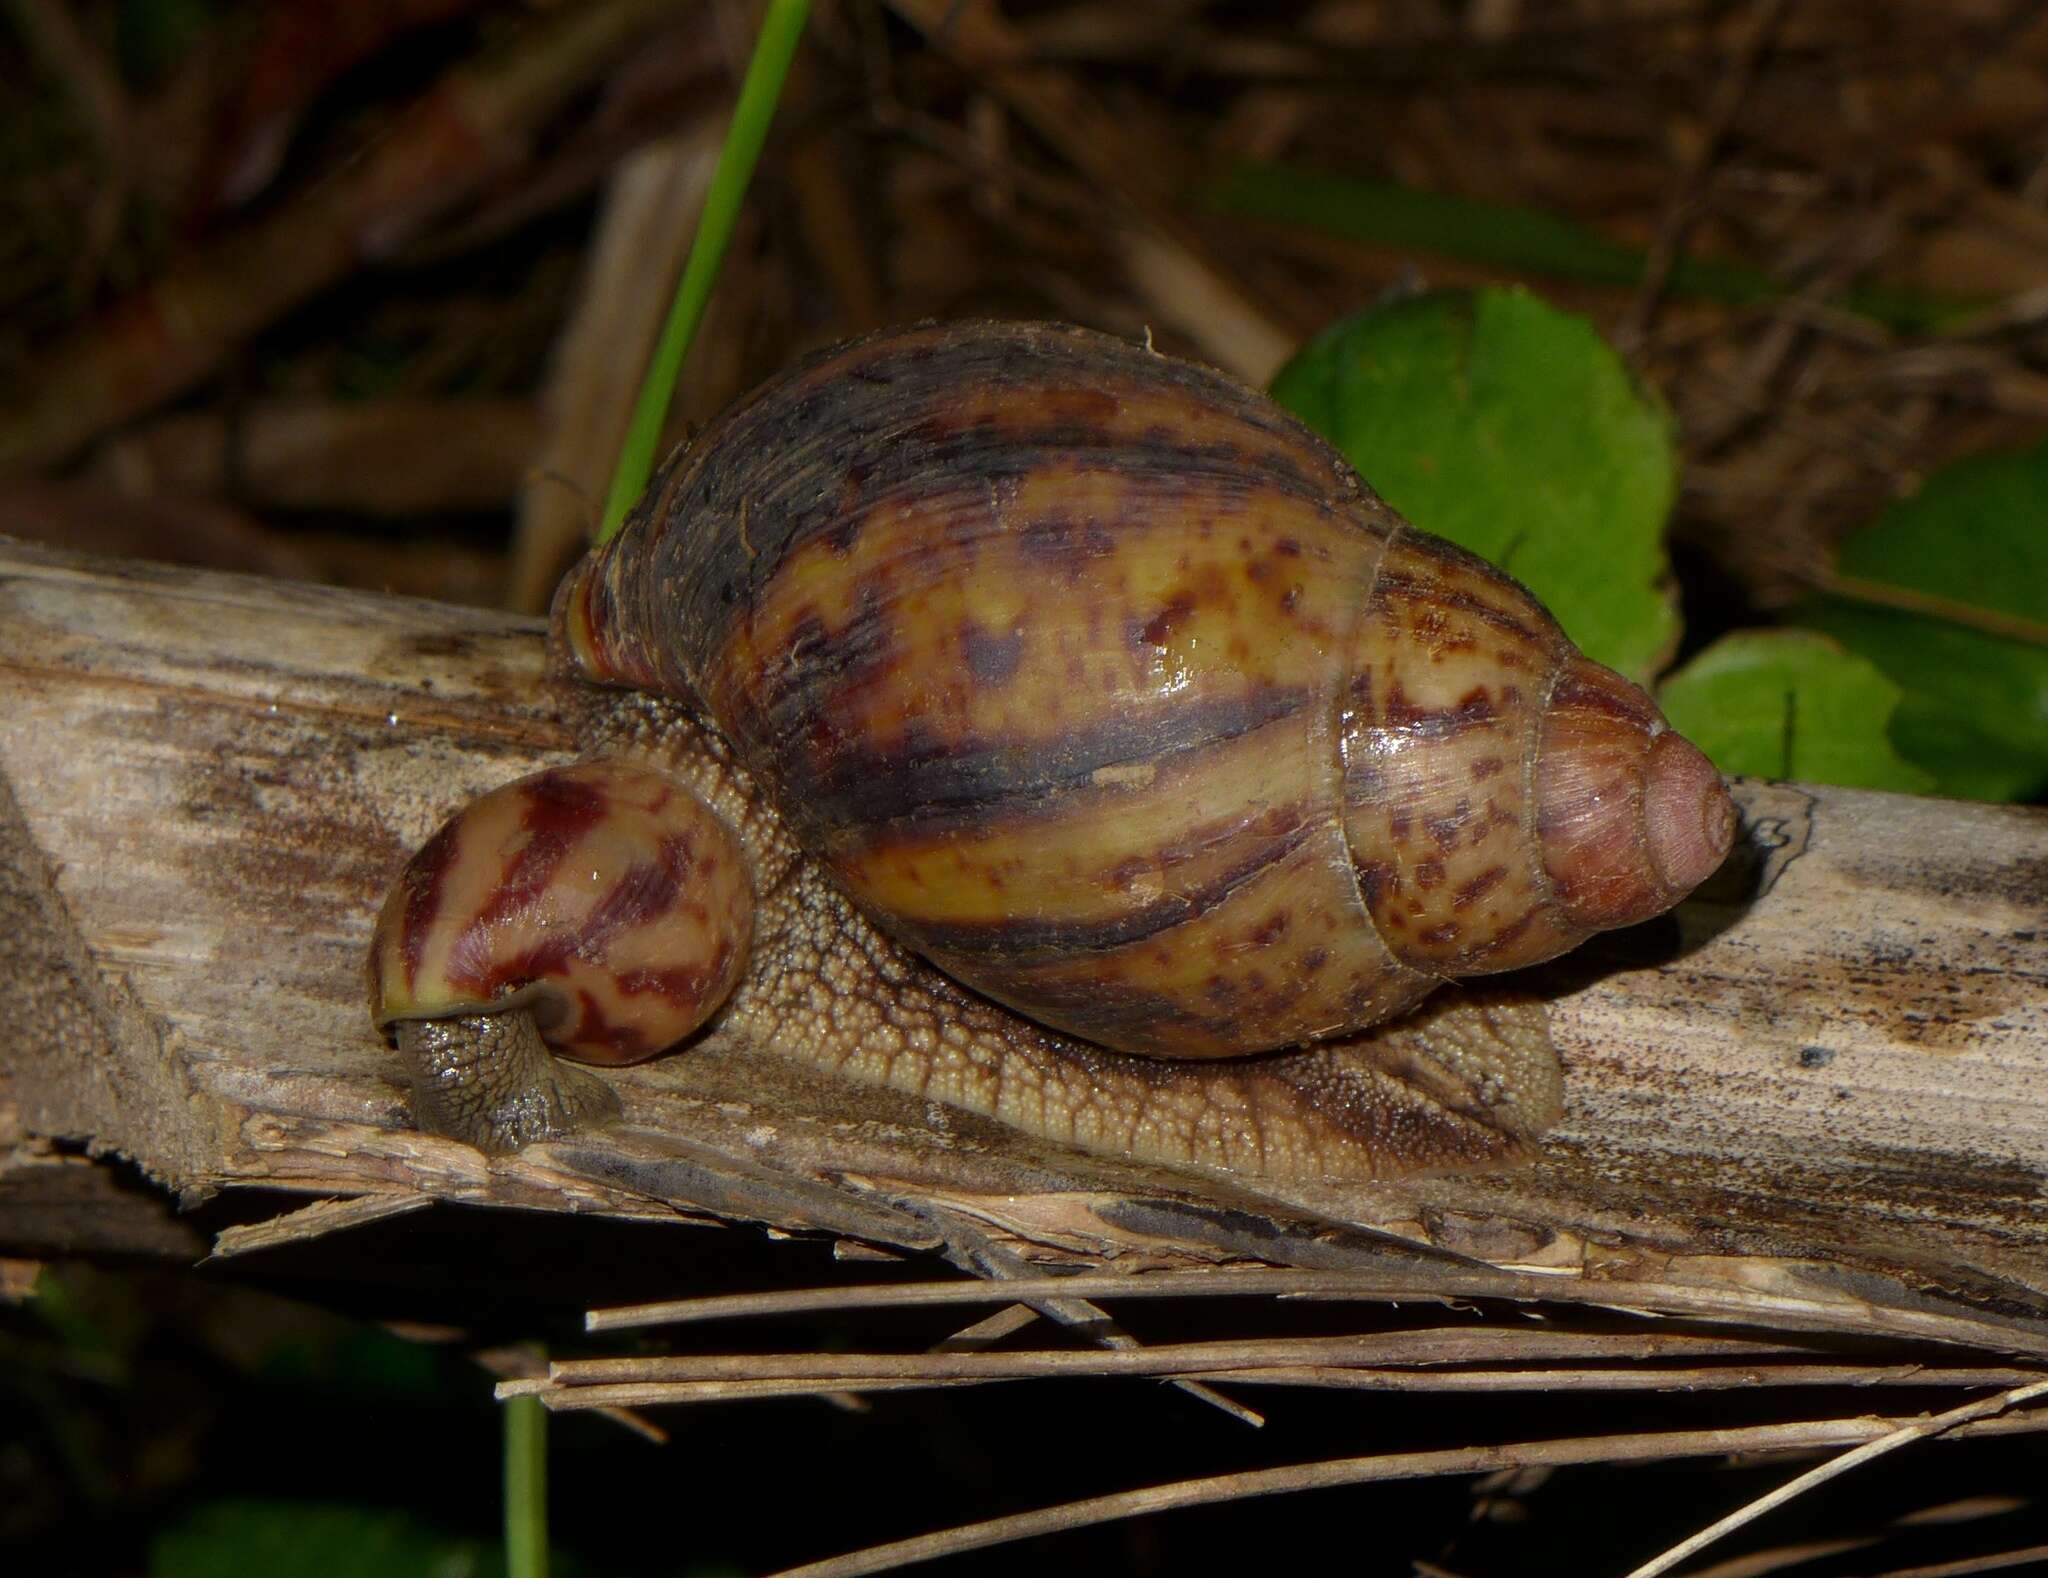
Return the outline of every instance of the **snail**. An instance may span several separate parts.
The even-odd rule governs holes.
[[[735,836],[696,796],[658,772],[624,763],[596,762],[543,770],[474,800],[422,847],[391,891],[376,929],[370,967],[376,1018],[421,1071],[415,1100],[423,1127],[475,1136],[487,1149],[506,1149],[529,1129],[558,1132],[611,1109],[610,1092],[591,1076],[550,1069],[549,1047],[585,1062],[618,1065],[653,1056],[696,1030],[731,992],[745,959],[753,918],[753,892]]]
[[[698,1028],[972,1109],[1064,1144],[1264,1176],[1354,1177],[1515,1159],[1560,1113],[1560,1076],[1540,1005],[1436,988],[1552,958],[1594,933],[1662,913],[1713,871],[1733,841],[1734,809],[1716,771],[1635,686],[1579,654],[1538,601],[1498,570],[1402,521],[1323,441],[1267,399],[1214,371],[1089,331],[1042,324],[964,323],[886,332],[828,350],[770,380],[669,460],[619,536],[589,554],[557,592],[552,633],[562,663],[584,679],[676,698],[691,716],[659,766],[592,763],[523,781],[463,812],[417,857],[385,906],[372,949],[373,1018],[414,1055],[421,1122],[493,1149],[558,1134],[609,1109],[608,1093],[540,1048],[598,1062],[650,1054]],[[671,972],[689,981],[687,1012],[623,1030],[623,1005],[658,998],[634,885],[692,913]],[[558,804],[571,787],[586,823],[615,801],[642,818],[687,817],[687,833],[634,824],[607,873],[567,851]],[[584,889],[547,921],[503,923],[551,873]],[[690,882],[648,879],[664,838],[689,845]],[[567,960],[613,972],[619,991],[548,982]]]

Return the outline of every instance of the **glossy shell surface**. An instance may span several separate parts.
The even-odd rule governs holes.
[[[1265,398],[1212,371],[1087,331],[1020,323],[901,330],[835,349],[783,375],[726,414],[672,462],[621,537],[588,559],[557,600],[559,630],[587,674],[687,698],[715,721],[834,880],[889,932],[967,984],[1041,1022],[1116,1049],[1196,1058],[1235,1055],[1341,1034],[1400,1014],[1444,980],[1550,958],[1596,929],[1655,914],[1701,878],[1704,855],[1645,823],[1649,807],[1724,850],[1733,825],[1718,780],[1635,687],[1582,658],[1526,590],[1466,553],[1408,527],[1316,436]]]
[[[373,1017],[382,1029],[404,1020],[444,1018],[518,1005],[531,1006],[546,1043],[570,1057],[593,1063],[631,1063],[661,1052],[698,1028],[727,997],[745,965],[752,924],[752,890],[745,862],[729,831],[691,793],[659,773],[612,761],[550,769],[481,796],[443,826],[412,860],[384,903],[368,964]]]

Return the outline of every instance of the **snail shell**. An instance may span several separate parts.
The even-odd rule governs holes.
[[[1444,980],[1524,966],[1671,906],[1721,861],[1735,822],[1718,774],[1634,685],[1580,655],[1529,592],[1476,558],[1403,523],[1320,439],[1265,398],[1207,369],[1086,331],[1028,324],[959,324],[882,334],[829,351],[763,386],[674,458],[619,537],[587,558],[557,596],[557,630],[587,676],[681,697],[716,723],[810,852],[877,925],[963,982],[1036,1021],[1105,1047],[1172,1058],[1225,1058],[1346,1034],[1404,1013]]]

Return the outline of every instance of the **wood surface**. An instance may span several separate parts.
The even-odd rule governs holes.
[[[420,602],[0,544],[0,961],[17,1013],[0,1043],[0,1252],[26,1232],[9,1207],[31,1169],[75,1168],[75,1151],[120,1155],[184,1198],[253,1185],[361,1205],[317,1205],[305,1235],[400,1210],[413,1197],[673,1220],[736,1220],[945,1255],[986,1274],[1099,1263],[1126,1270],[1247,1260],[1397,1277],[1406,1295],[1545,1297],[1804,1328],[1956,1335],[2039,1356],[2048,1341],[2048,813],[1801,786],[1743,783],[1744,839],[1729,867],[1673,917],[1611,938],[1541,973],[1568,1082],[1568,1113],[1534,1164],[1509,1172],[1351,1185],[1262,1185],[1081,1155],[904,1094],[843,1085],[769,1049],[708,1044],[610,1077],[625,1101],[621,1126],[499,1160],[411,1129],[401,1071],[369,1026],[361,964],[378,898],[411,850],[466,797],[574,751],[592,695],[548,679],[539,622]],[[136,1243],[178,1240],[154,1225]]]

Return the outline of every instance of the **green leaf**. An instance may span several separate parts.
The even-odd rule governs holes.
[[[1658,700],[1673,726],[1701,748],[1722,772],[1923,794],[1933,786],[1932,776],[1898,756],[1886,732],[1901,693],[1875,666],[1822,637],[1801,631],[1747,630],[1726,636],[1695,657],[1661,685]]]
[[[487,1542],[447,1535],[398,1510],[316,1502],[230,1500],[200,1506],[151,1542],[149,1578],[245,1578],[248,1574],[289,1573],[301,1578],[494,1578],[506,1571],[502,1555]]]
[[[1968,625],[1972,609],[1989,618],[2048,627],[2048,443],[2018,454],[1970,457],[1939,472],[1843,545],[1838,560],[1839,575],[1951,604],[1958,617],[1941,618],[1830,596],[1799,609],[1797,622],[1828,634],[1881,668],[1905,692],[1892,728],[1893,741],[1904,755],[1933,774],[1939,793],[1988,800],[2027,800],[2048,792],[2048,645]]]
[[[1442,255],[1479,265],[1616,288],[1636,287],[1644,278],[1648,254],[1544,210],[1452,196],[1399,185],[1281,166],[1245,166],[1225,173],[1198,194],[1205,207],[1228,215],[1313,228],[1372,245]],[[1924,333],[1956,323],[1990,305],[1990,298],[1931,295],[1902,288],[1874,285],[1850,288],[1829,303],[1903,332]],[[1664,281],[1668,295],[1745,306],[1784,299],[1790,292],[1786,282],[1747,263],[1680,256]]]
[[[1669,417],[1634,384],[1619,358],[1585,319],[1558,311],[1520,288],[1423,295],[1339,321],[1305,346],[1274,380],[1274,397],[1328,437],[1376,489],[1412,523],[1482,555],[1530,587],[1586,653],[1640,681],[1665,661],[1676,642],[1678,625],[1661,537],[1677,486]]]

